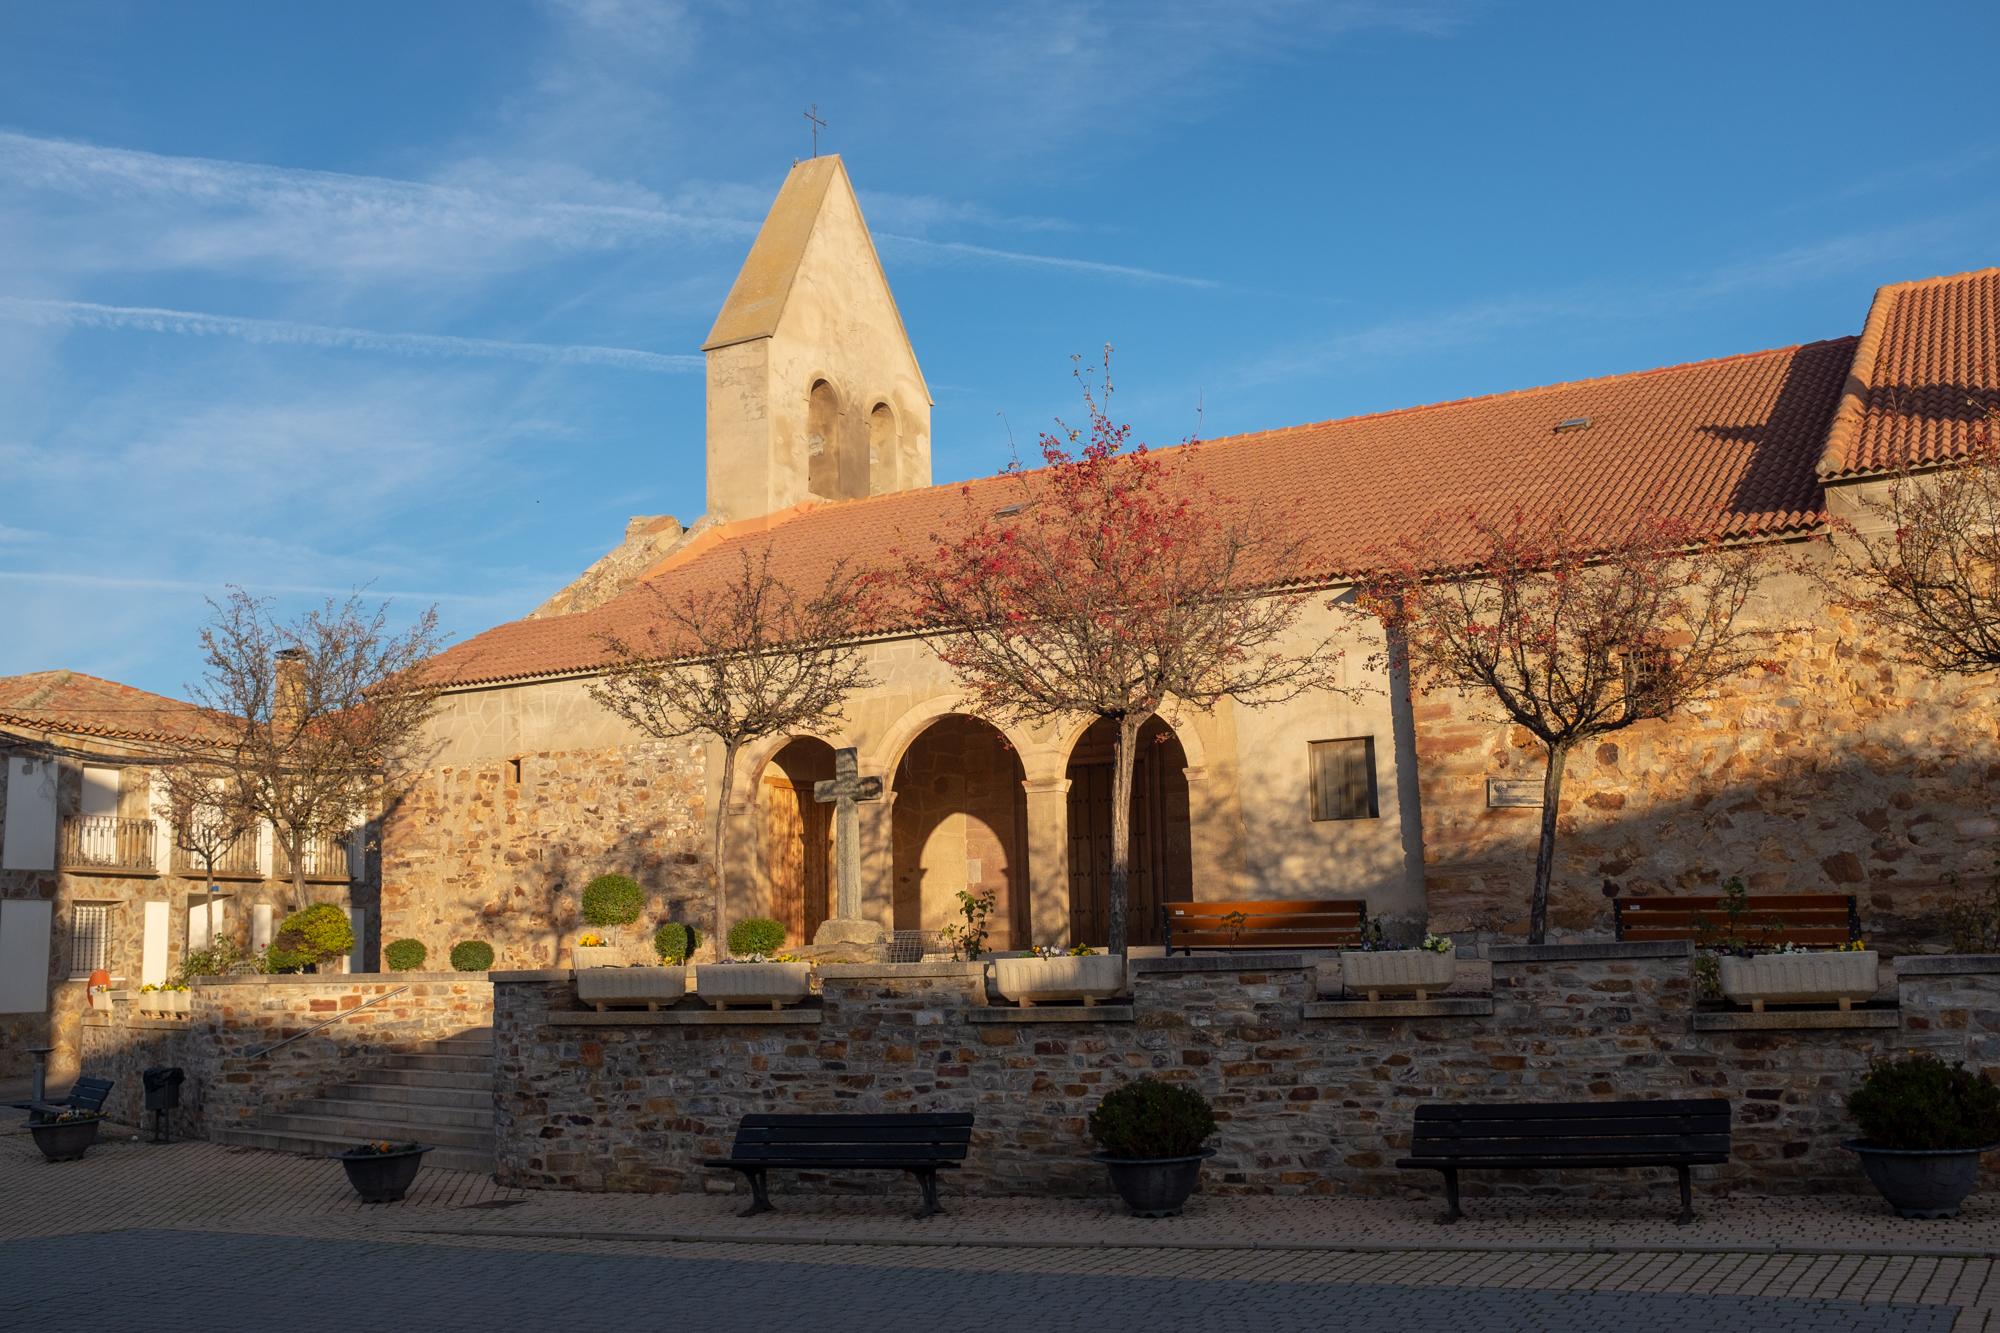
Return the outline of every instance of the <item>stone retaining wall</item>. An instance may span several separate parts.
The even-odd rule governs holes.
[[[972,1154],[957,1186],[975,1193],[1082,1193],[1102,1190],[1101,1172],[1086,1160],[1085,1118],[1101,1093],[1143,1072],[1194,1084],[1213,1101],[1222,1125],[1205,1187],[1224,1193],[1312,1193],[1435,1190],[1435,1177],[1395,1171],[1418,1103],[1462,1099],[1556,1100],[1720,1095],[1735,1106],[1735,1160],[1706,1179],[1767,1193],[1866,1187],[1838,1143],[1852,1132],[1843,1101],[1872,1058],[1917,1046],[1989,1068],[2000,1065],[2000,958],[1904,959],[1897,1004],[1805,1016],[1700,1010],[1694,1004],[1685,944],[1493,947],[1490,994],[1371,1004],[1318,998],[1312,961],[1298,957],[1134,959],[1131,1002],[1086,1009],[1022,1010],[989,1004],[982,968],[960,964],[822,968],[823,997],[796,1011],[716,1014],[692,1005],[656,1014],[583,1012],[566,971],[495,975],[497,1163],[504,1183],[589,1190],[676,1190],[729,1187],[699,1159],[726,1151],[737,1118],[752,1111],[974,1110],[979,1118]],[[1658,1173],[1605,1172],[1470,1180],[1468,1186],[1614,1195],[1659,1188]],[[805,1188],[884,1188],[865,1179],[804,1182]]]
[[[142,1102],[141,1070],[154,1065],[177,1065],[188,1071],[175,1131],[202,1137],[208,1127],[243,1121],[317,1095],[398,1051],[492,1023],[493,987],[483,975],[447,972],[340,976],[249,976],[203,982],[191,990],[191,1016],[184,1020],[141,1018],[121,999],[110,1013],[94,1013],[84,1019],[83,1070],[117,1080],[110,1105],[116,1119],[136,1124]],[[264,1055],[259,1052],[342,1013],[350,1015]]]

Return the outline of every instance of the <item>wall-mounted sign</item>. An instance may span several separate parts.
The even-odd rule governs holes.
[[[1543,783],[1541,779],[1517,779],[1488,777],[1487,782],[1487,804],[1489,808],[1512,808],[1539,807],[1543,805]]]

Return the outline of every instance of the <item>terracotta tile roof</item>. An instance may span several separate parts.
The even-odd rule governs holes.
[[[54,733],[133,740],[174,740],[224,734],[207,711],[198,706],[78,672],[54,670],[0,678],[0,725]]]
[[[1857,341],[1851,337],[1792,348],[1208,441],[1196,446],[1198,466],[1218,490],[1263,508],[1294,512],[1314,536],[1291,582],[1335,582],[1362,569],[1371,551],[1438,514],[1560,504],[1588,523],[1647,513],[1675,516],[1718,536],[1780,535],[1814,529],[1825,517],[1815,470]],[[865,567],[949,524],[965,501],[1007,503],[1006,482],[989,479],[798,509],[713,531],[647,573],[646,580],[665,590],[734,577],[742,552],[773,544],[773,571],[797,587],[817,586],[837,559]],[[509,623],[457,645],[432,662],[447,681],[477,683],[587,670],[604,660],[598,634],[636,634],[648,616],[651,593],[642,585],[587,613]],[[1558,431],[1558,424],[1581,418],[1589,425]]]
[[[2000,268],[1884,286],[1877,293],[1859,341],[1851,371],[1819,470],[1825,479],[1871,474],[1962,457],[1989,413],[2000,410]]]

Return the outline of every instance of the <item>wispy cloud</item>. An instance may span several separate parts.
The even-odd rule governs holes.
[[[0,543],[12,543],[29,542],[46,540],[50,534],[39,531],[0,523]]]
[[[206,594],[216,593],[223,585],[214,582],[132,575],[95,574],[64,570],[0,570],[0,583],[81,587],[117,591],[149,591]],[[379,599],[476,605],[518,602],[518,593],[476,594],[452,591],[388,589],[368,585],[363,590],[367,596]],[[344,597],[357,591],[355,586],[281,582],[257,584],[253,590],[259,595]]]
[[[0,296],[0,318],[47,326],[128,330],[172,335],[231,338],[259,344],[294,345],[420,357],[469,357],[557,365],[593,365],[660,373],[699,372],[704,364],[700,356],[662,354],[621,347],[507,341],[457,336],[403,333],[147,307],[117,306],[86,302]]]
[[[1211,289],[1222,286],[1215,280],[1114,263],[1008,250],[956,241],[937,241],[893,233],[877,233],[875,239],[884,246],[939,258],[958,258],[1084,273],[1127,280]]]

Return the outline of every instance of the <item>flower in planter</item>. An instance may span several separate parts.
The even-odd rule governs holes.
[[[577,943],[578,947],[604,947],[606,943],[604,937],[595,933],[586,933],[578,938]]]
[[[1427,932],[1418,946],[1422,950],[1442,954],[1452,953],[1454,946],[1451,937],[1438,935]]]
[[[104,1119],[103,1112],[71,1108],[43,1118],[39,1123],[71,1124]]]
[[[799,963],[808,961],[797,954],[781,951],[773,953],[755,952],[718,960],[709,966],[740,964],[773,963]]]
[[[1066,949],[1052,945],[1030,946],[1028,953],[1032,956],[1040,959],[1049,960],[1065,957],[1085,957],[1096,956],[1098,951],[1085,944],[1079,944]]]
[[[387,1140],[375,1140],[358,1144],[348,1151],[356,1155],[385,1155],[398,1154],[417,1150],[422,1146],[413,1142],[400,1143]]]

